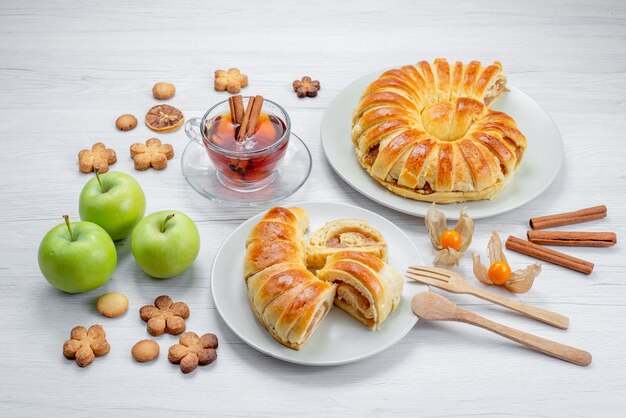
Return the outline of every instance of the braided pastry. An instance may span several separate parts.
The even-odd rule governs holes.
[[[244,261],[244,276],[248,291],[248,297],[253,311],[258,320],[278,342],[293,349],[299,350],[315,331],[333,305],[336,286],[320,280],[306,268],[304,261],[306,254],[306,239],[305,234],[309,226],[308,214],[301,208],[285,208],[277,207],[269,210],[251,231],[246,243],[246,253]]]
[[[490,199],[497,195],[513,176],[520,163],[527,144],[524,136],[517,128],[515,121],[504,113],[488,109],[506,90],[506,78],[498,61],[486,67],[475,61],[451,65],[444,59],[436,59],[432,64],[424,61],[385,72],[366,88],[354,113],[352,127],[352,138],[359,162],[375,180],[396,194],[412,199],[440,203],[450,203],[471,200]]]

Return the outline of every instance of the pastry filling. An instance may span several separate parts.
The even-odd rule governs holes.
[[[357,289],[350,285],[340,281],[336,281],[337,285],[336,298],[343,301],[357,310],[357,311],[362,318],[373,320],[374,316],[374,311],[368,298],[363,295]]]
[[[330,305],[328,302],[324,302],[318,309],[315,314],[307,329],[306,333],[303,335],[306,340],[315,330],[330,309]]]
[[[488,106],[496,100],[506,89],[506,78],[498,78],[494,84],[487,92],[483,100],[485,105]]]
[[[367,166],[373,166],[379,152],[379,144],[376,144],[376,145],[372,147],[364,157],[364,161]]]
[[[430,194],[434,193],[434,192],[431,187],[429,183],[430,182],[425,182],[425,183],[422,189],[423,193],[427,195]]]
[[[348,231],[332,237],[327,240],[325,244],[328,247],[333,248],[337,248],[356,247],[365,246],[377,244],[376,240],[372,238],[367,236],[362,233],[354,231]]]

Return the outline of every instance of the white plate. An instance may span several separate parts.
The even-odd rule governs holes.
[[[497,215],[519,207],[532,200],[546,190],[558,175],[563,157],[563,143],[557,127],[545,110],[535,101],[517,88],[508,86],[511,91],[503,95],[495,104],[493,108],[506,113],[514,118],[521,132],[526,136],[528,143],[521,165],[512,180],[495,199],[444,205],[439,205],[439,209],[450,219],[458,219],[460,208],[465,207],[472,218],[477,219]],[[355,81],[342,90],[333,100],[325,112],[321,126],[321,140],[328,161],[341,178],[358,191],[378,203],[401,212],[424,217],[431,203],[411,200],[395,195],[374,181],[368,173],[361,167],[356,158],[351,140],[351,126],[352,114],[366,86],[377,78],[382,71],[367,75]]]
[[[314,334],[300,351],[296,351],[288,348],[275,341],[256,319],[250,307],[243,278],[244,244],[251,229],[261,218],[264,212],[251,218],[238,227],[223,243],[216,255],[211,272],[211,282],[212,294],[218,311],[231,330],[252,347],[273,357],[293,363],[318,366],[343,364],[360,360],[380,352],[391,346],[407,334],[418,320],[410,309],[410,298],[417,292],[427,290],[427,286],[415,283],[405,284],[401,301],[398,307],[386,320],[378,331],[371,331],[355,319],[335,307],[330,312]],[[314,231],[329,221],[345,218],[357,218],[366,220],[383,234],[389,245],[389,263],[403,275],[409,265],[423,264],[422,258],[408,236],[391,222],[374,213],[355,206],[333,203],[303,203],[295,205],[308,211],[311,222],[310,230]]]

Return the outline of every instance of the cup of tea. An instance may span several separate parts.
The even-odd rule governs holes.
[[[232,115],[232,103],[227,100],[218,103],[209,109],[202,118],[192,118],[185,123],[185,132],[190,139],[204,146],[212,163],[215,167],[218,179],[223,185],[231,189],[244,192],[258,190],[270,184],[276,176],[276,168],[286,153],[291,129],[290,118],[284,109],[275,102],[265,99],[261,99],[262,106],[255,121],[257,125],[252,127],[244,126],[246,119],[239,115]],[[251,97],[242,97],[244,107],[249,101]],[[241,133],[243,127],[246,132]],[[247,108],[245,114],[249,113]]]

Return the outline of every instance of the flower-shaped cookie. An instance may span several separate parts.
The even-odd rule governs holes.
[[[114,164],[117,160],[116,154],[114,150],[106,147],[104,143],[100,142],[93,144],[90,150],[88,149],[81,150],[78,154],[79,166],[80,171],[84,173],[89,173],[97,169],[99,173],[106,173],[109,169],[109,165]]]
[[[489,269],[480,262],[480,255],[476,253],[473,254],[473,270],[475,275],[480,282],[486,285],[503,285],[508,290],[513,293],[525,293],[530,290],[535,279],[541,271],[541,266],[538,262],[523,269],[512,272],[505,256],[503,252],[501,240],[497,232],[493,231],[487,247],[487,251],[490,263]]]
[[[141,319],[147,322],[147,331],[154,336],[158,336],[166,332],[172,335],[177,335],[183,333],[186,328],[185,319],[189,317],[190,312],[188,306],[183,302],[179,302],[173,303],[172,299],[166,295],[162,295],[155,299],[154,305],[145,305],[140,310],[140,315]]]
[[[217,354],[215,350],[218,345],[218,339],[214,334],[208,333],[200,337],[195,333],[191,332],[182,333],[178,343],[170,347],[168,354],[169,361],[174,364],[180,364],[180,368],[183,373],[189,373],[196,369],[198,365],[209,365],[217,359]]]
[[[101,325],[93,325],[88,330],[82,326],[77,326],[71,330],[70,339],[65,342],[63,346],[63,354],[68,359],[74,359],[77,365],[81,367],[85,367],[92,363],[96,356],[105,356],[110,350],[110,346],[106,339],[105,331]]]
[[[151,167],[152,167],[158,170],[164,170],[167,166],[167,161],[175,156],[173,148],[170,144],[162,144],[160,140],[156,138],[151,138],[147,140],[146,144],[138,143],[132,144],[130,148],[130,154],[134,161],[135,170],[146,170]]]
[[[463,257],[464,253],[471,243],[474,230],[474,222],[461,208],[459,219],[454,229],[448,229],[445,215],[436,208],[433,202],[425,218],[425,223],[433,246],[436,251],[435,254],[434,264],[452,265],[458,265],[460,259]]]
[[[302,98],[306,96],[311,97],[316,97],[318,92],[321,88],[320,82],[316,80],[312,80],[310,76],[305,76],[300,80],[295,80],[292,85],[298,97]]]
[[[227,91],[232,94],[236,94],[240,92],[241,88],[247,87],[248,83],[248,78],[246,74],[241,73],[239,69],[235,68],[230,68],[228,71],[220,70],[215,71],[215,80],[214,87],[216,91]]]

